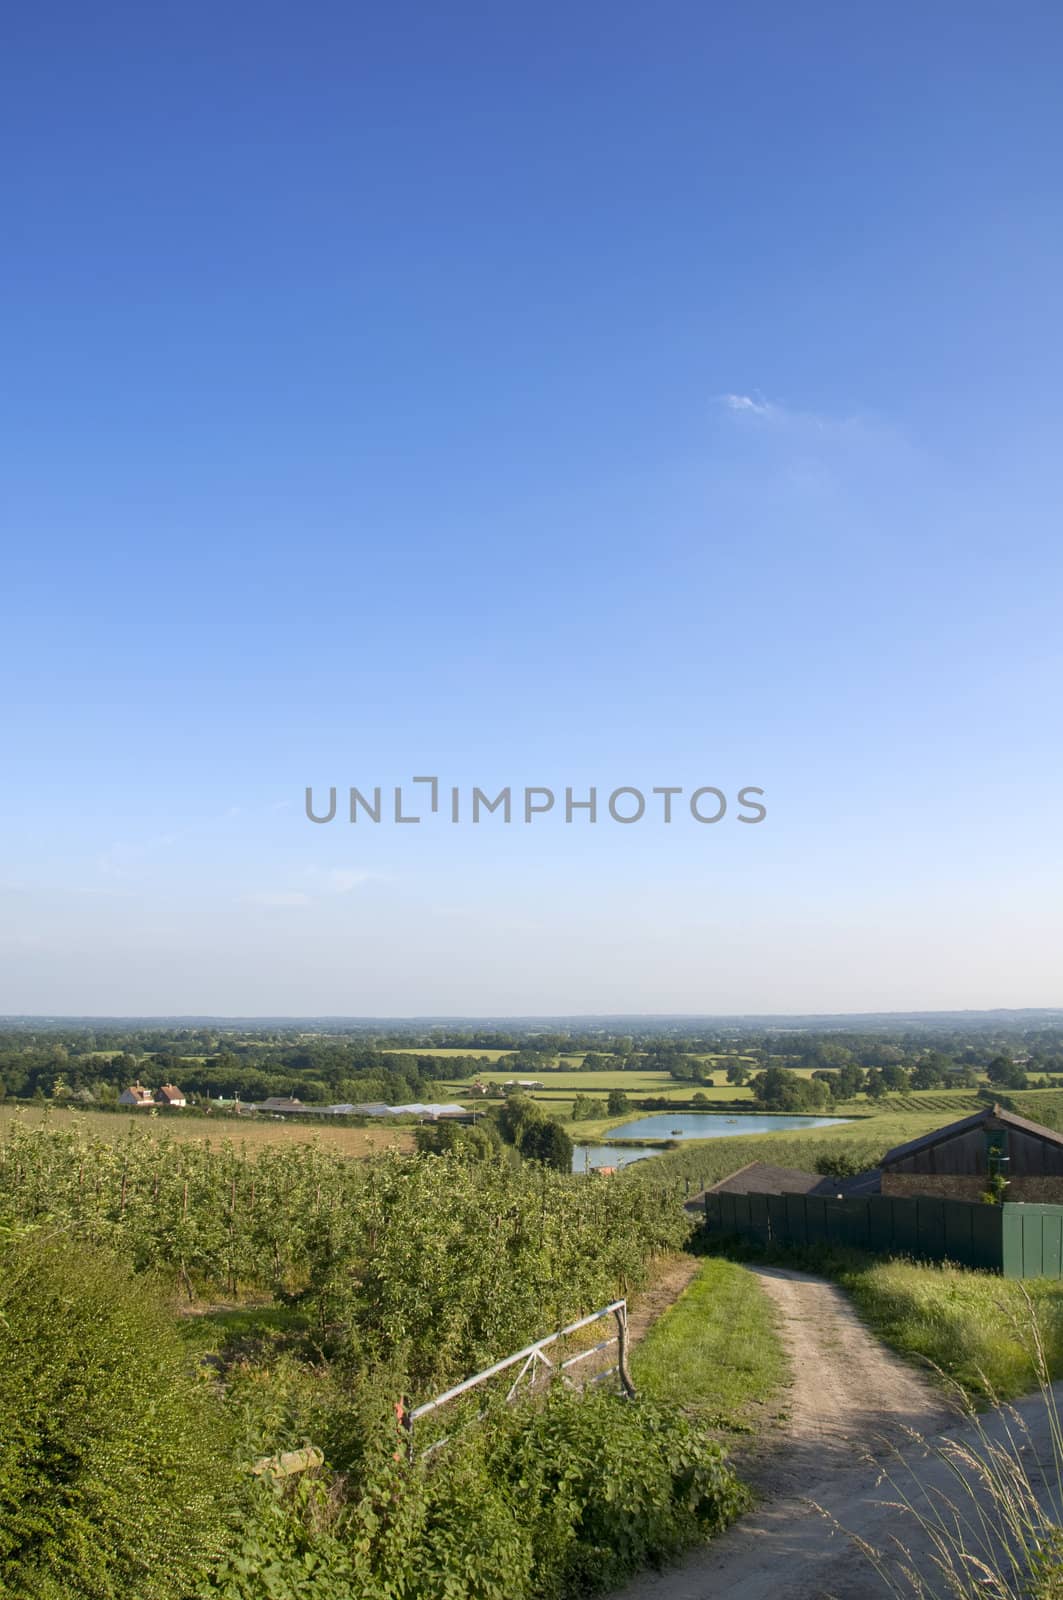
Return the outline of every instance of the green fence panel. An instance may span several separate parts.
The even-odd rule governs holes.
[[[1029,1277],[1040,1276],[1063,1278],[1063,1206],[1012,1203],[1003,1205],[1005,1241],[1005,1271],[1008,1275]]]
[[[808,1243],[820,1245],[828,1243],[829,1239],[827,1220],[827,1201],[822,1197],[808,1196],[805,1201],[805,1221]]]
[[[1003,1239],[1004,1207],[975,1204],[971,1206],[971,1222],[972,1236],[970,1265],[983,1270],[1001,1271],[1003,1264]]]
[[[749,1196],[750,1206],[750,1226],[755,1237],[767,1243],[770,1236],[770,1227],[767,1198],[764,1194],[757,1194]]]
[[[787,1236],[790,1242],[796,1245],[807,1245],[808,1241],[806,1203],[806,1198],[802,1195],[784,1195]]]
[[[1037,1207],[1028,1208],[1024,1206],[1020,1217],[1022,1240],[1022,1276],[1027,1277],[1038,1277],[1044,1275],[1043,1248],[1043,1220]]]
[[[945,1232],[945,1201],[937,1198],[925,1197],[916,1197],[919,1235],[920,1242],[918,1254],[926,1259],[941,1260],[946,1259]]]
[[[1043,1207],[1042,1212],[1042,1263],[1044,1275],[1056,1278],[1063,1276],[1063,1212],[1057,1207]]]
[[[968,1202],[945,1200],[943,1204],[944,1210],[945,1255],[947,1259],[965,1265],[970,1265],[972,1257],[972,1205]]]
[[[1004,1275],[1021,1279],[1023,1275],[1022,1225],[1021,1206],[1006,1204],[1002,1208],[1002,1263]]]
[[[924,1242],[919,1226],[918,1204],[916,1200],[907,1198],[894,1198],[892,1214],[893,1242],[893,1253],[920,1258],[924,1253]]]
[[[892,1247],[893,1234],[892,1221],[892,1203],[888,1196],[872,1196],[867,1200],[868,1212],[868,1246],[874,1253],[889,1253]]]
[[[779,1195],[768,1195],[767,1199],[769,1219],[770,1235],[772,1242],[778,1244],[792,1243],[788,1231],[788,1221],[785,1201],[787,1197]]]

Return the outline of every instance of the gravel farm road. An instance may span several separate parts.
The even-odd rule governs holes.
[[[662,1573],[640,1575],[613,1600],[879,1600],[892,1592],[848,1534],[853,1534],[884,1550],[899,1535],[922,1571],[929,1571],[929,1550],[921,1547],[918,1523],[889,1505],[900,1487],[918,1500],[929,1488],[950,1486],[950,1468],[910,1436],[975,1439],[974,1425],[947,1403],[942,1391],[882,1346],[860,1322],[842,1292],[829,1282],[785,1268],[753,1267],[774,1302],[795,1375],[788,1418],[773,1447],[743,1469],[760,1496],[758,1506],[719,1539]],[[1041,1460],[1050,1457],[1044,1403],[1038,1395],[1018,1406],[1030,1426],[1030,1448]],[[892,1457],[889,1482],[883,1483],[871,1456]],[[1003,1429],[1007,1417],[997,1413],[989,1430]]]

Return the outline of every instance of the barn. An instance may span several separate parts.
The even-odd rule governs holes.
[[[1008,1202],[1063,1203],[1063,1135],[994,1105],[891,1150],[881,1160],[881,1194],[904,1197],[923,1196],[978,1201],[995,1187]]]

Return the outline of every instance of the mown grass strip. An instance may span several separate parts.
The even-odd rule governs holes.
[[[706,1258],[682,1295],[656,1323],[632,1355],[632,1374],[640,1393],[652,1399],[680,1405],[706,1423],[737,1432],[750,1431],[754,1415],[787,1381],[788,1369],[770,1302],[755,1276],[737,1263],[719,1258]]]

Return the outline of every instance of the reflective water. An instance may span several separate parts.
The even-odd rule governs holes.
[[[833,1126],[851,1120],[841,1117],[771,1114],[731,1116],[723,1113],[666,1112],[646,1116],[607,1131],[627,1139],[703,1139]],[[658,1153],[652,1149],[637,1149],[604,1143],[575,1147],[572,1168],[577,1172],[604,1166],[620,1166]]]

